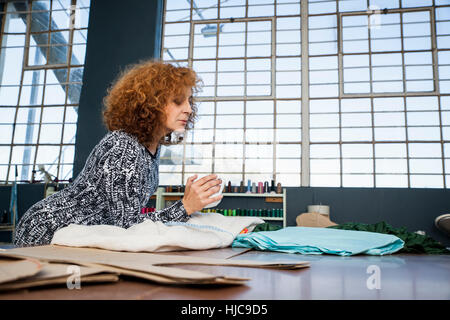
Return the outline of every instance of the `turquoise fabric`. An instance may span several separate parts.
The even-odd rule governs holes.
[[[361,231],[344,230],[324,228],[300,227],[288,227],[275,231],[270,231],[254,232],[238,235],[232,243],[232,247],[239,247],[252,248],[260,250],[276,251],[289,253],[312,254],[331,254],[343,256],[347,256],[360,254],[375,255],[382,255],[391,254],[403,248],[404,241],[393,235]]]

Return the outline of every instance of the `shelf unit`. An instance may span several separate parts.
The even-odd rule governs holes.
[[[17,206],[17,189],[13,189],[16,188],[14,185],[15,184],[11,185],[12,190],[11,195],[12,199],[10,199],[10,209],[12,206],[12,218],[11,216],[12,221],[9,223],[1,223],[0,226],[0,232],[11,232],[11,239],[13,238],[16,226]]]
[[[11,242],[2,242],[0,239],[0,245],[7,244],[9,245],[10,244],[13,242],[13,238],[15,229],[15,224],[7,223],[3,224],[0,224],[0,232],[10,232],[11,234]],[[3,248],[5,248],[4,246]]]
[[[15,230],[15,226],[12,224],[0,224],[0,231],[13,231]]]
[[[287,214],[286,209],[286,189],[283,189],[283,193],[281,194],[261,193],[263,194],[247,193],[223,193],[224,197],[234,197],[265,198],[265,202],[282,202],[283,213],[283,217],[259,217],[266,221],[282,221],[284,227],[286,227],[286,218]],[[161,187],[155,192],[156,206],[156,210],[160,210],[165,208],[165,201],[173,200],[177,200],[181,199],[184,193],[180,192],[165,192],[165,188]]]

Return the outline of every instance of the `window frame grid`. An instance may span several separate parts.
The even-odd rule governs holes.
[[[369,25],[367,30],[368,36],[368,52],[346,53],[343,52],[343,24],[342,19],[346,16],[365,16],[369,17],[371,13],[367,11],[343,12],[336,11],[337,19],[337,37],[339,84],[339,98],[346,97],[369,97],[410,96],[432,96],[439,95],[438,68],[436,34],[435,30],[436,24],[433,7],[416,7],[412,8],[387,9],[387,14],[399,13],[400,36],[401,50],[397,51],[382,51],[372,52],[371,45],[371,35]],[[371,58],[373,54],[385,54],[388,53],[399,53],[402,57],[402,78],[403,92],[384,92],[373,93],[373,71]],[[433,80],[434,91],[414,91],[408,92],[406,84],[406,75],[404,58],[405,54],[411,52],[431,52],[432,56]],[[430,36],[431,46],[430,50],[404,50],[403,21],[403,13],[408,13],[410,12],[429,12],[430,16]],[[360,55],[367,54],[369,58],[369,80],[370,92],[366,93],[344,93],[344,64],[343,59],[344,55]],[[361,83],[361,81],[351,82],[352,83]],[[384,80],[376,82],[386,82]]]
[[[369,16],[368,11],[359,11],[339,12],[338,0],[336,3],[336,11],[330,12],[308,14],[309,3],[301,0],[300,5],[301,31],[301,87],[302,93],[300,99],[292,99],[297,101],[301,99],[301,128],[302,134],[300,143],[302,148],[301,159],[301,186],[310,186],[310,172],[309,159],[315,159],[309,156],[310,144],[337,144],[339,148],[339,161],[340,167],[338,171],[340,187],[344,185],[344,179],[343,160],[356,158],[354,156],[343,157],[343,144],[371,144],[372,156],[365,158],[357,157],[357,159],[370,159],[374,170],[366,175],[372,175],[373,187],[377,187],[377,177],[384,175],[399,175],[407,177],[407,188],[411,188],[412,182],[412,176],[427,175],[441,176],[443,180],[443,189],[447,188],[446,179],[448,175],[445,168],[445,161],[450,158],[444,154],[444,146],[450,142],[444,139],[443,127],[450,127],[443,124],[442,104],[441,97],[450,95],[440,93],[438,52],[450,51],[450,49],[438,48],[437,43],[437,22],[435,18],[436,9],[442,7],[450,7],[447,5],[443,5],[421,6],[409,8],[402,8],[400,1],[396,9],[388,9],[388,13],[400,13],[400,31],[401,51],[388,51],[372,52],[371,43],[371,36],[368,29],[368,38],[369,52],[352,54],[365,54],[369,55],[370,88],[373,84],[372,69],[372,63],[371,54],[376,53],[401,53],[402,65],[402,76],[403,92],[374,93],[372,89],[370,93],[352,94],[343,94],[343,72],[342,17],[357,14]],[[410,50],[406,52],[431,52],[434,90],[421,92],[417,91],[408,91],[406,85],[406,72],[403,30],[403,12],[429,11],[430,36],[431,49]],[[309,100],[325,100],[327,99],[338,99],[338,110],[339,124],[337,128],[339,133],[339,142],[330,141],[316,142],[310,142],[309,113]],[[372,138],[366,141],[343,141],[342,113],[342,101],[347,98],[370,98],[370,110],[363,113],[370,113],[370,127]],[[337,57],[338,84],[339,92],[336,96],[320,97],[309,97],[309,57]],[[380,111],[374,110],[374,98],[397,97],[402,99],[403,103],[402,111],[404,118],[404,126],[390,125],[385,126],[391,128],[402,128],[405,132],[405,138],[401,140],[375,140],[375,130],[381,126],[376,126],[375,113],[390,112],[393,111]],[[320,54],[309,54],[309,18],[316,16],[326,16],[334,15],[336,19],[336,25],[331,28],[336,30],[338,35],[337,41],[333,41],[337,46],[336,53]],[[411,173],[410,159],[434,159],[434,157],[419,158],[410,154],[410,143],[440,144],[441,153],[439,158],[442,162],[442,172],[436,173]],[[386,158],[385,156],[378,157],[375,149],[376,145],[393,143],[405,145],[406,153],[404,157],[393,157],[397,159],[406,160],[406,172],[377,173],[377,160]],[[408,114],[415,112],[424,112],[432,110],[409,110],[407,98],[412,97],[437,97],[437,109],[433,109],[432,112],[437,112],[439,119],[439,124],[433,125],[422,124],[418,125],[408,125]],[[409,129],[417,127],[434,127],[439,129],[440,140],[410,140]],[[276,145],[284,142],[276,142],[274,137],[274,156],[273,160],[274,166],[274,175],[279,174],[275,170],[276,157],[275,153]],[[275,18],[281,18],[276,13],[277,3],[274,3]],[[242,100],[239,98],[229,97],[225,100]],[[277,101],[282,99],[274,97],[274,105],[276,106]],[[218,7],[218,17],[220,17],[220,1]],[[217,84],[217,68],[216,66],[215,84]],[[345,173],[345,175],[352,175],[361,173]],[[212,100],[218,102],[217,95]],[[248,12],[248,2],[246,8],[246,17]],[[288,15],[285,17],[293,17],[298,15]],[[194,20],[199,23],[205,20]],[[330,29],[329,25],[322,29]],[[192,21],[182,21],[187,24]],[[197,100],[206,100],[201,97]],[[248,96],[246,100],[252,100]],[[350,125],[344,128],[352,128]],[[213,131],[217,130],[214,125]],[[192,17],[192,7],[190,12]],[[245,175],[245,170],[241,173]],[[193,140],[192,144],[196,144]]]
[[[62,9],[53,10],[53,1],[51,1],[48,10],[32,10],[33,0],[27,0],[28,10],[22,11],[7,11],[7,2],[2,13],[4,17],[2,20],[1,29],[0,46],[2,49],[7,47],[3,47],[3,36],[18,33],[5,32],[6,15],[17,13],[26,14],[25,38],[25,42],[23,46],[15,46],[18,48],[23,48],[23,55],[21,72],[16,106],[9,106],[15,109],[11,135],[11,143],[4,145],[10,147],[9,159],[7,164],[6,177],[3,181],[6,186],[10,181],[10,174],[15,170],[13,167],[18,166],[27,167],[32,170],[31,175],[31,183],[34,179],[37,165],[36,163],[39,150],[39,147],[44,146],[58,147],[58,154],[53,163],[45,163],[46,170],[51,171],[52,166],[56,166],[55,177],[61,177],[62,172],[62,166],[73,165],[73,163],[61,163],[61,157],[65,148],[75,145],[73,141],[64,144],[64,133],[67,125],[73,122],[66,122],[67,108],[72,107],[77,108],[80,103],[68,103],[70,86],[79,84],[81,85],[83,81],[71,81],[71,70],[77,68],[84,67],[84,63],[80,64],[72,65],[72,61],[74,32],[79,31],[88,30],[88,27],[75,27],[75,11],[91,7],[77,7],[77,0],[72,0],[68,9]],[[36,143],[14,143],[18,113],[20,108],[40,109],[39,122],[33,122],[32,125],[38,125]],[[44,109],[50,107],[63,107],[63,114],[61,122],[53,123],[61,125],[60,139],[58,143],[41,143],[40,141]],[[33,105],[21,103],[22,92],[23,88],[29,86],[33,87],[33,85],[24,85],[24,75],[26,71],[42,71],[44,70],[42,84],[35,87],[42,87],[42,97],[40,97],[40,102]],[[58,104],[45,104],[45,99],[47,87],[47,73],[58,69],[66,69],[65,82],[60,82],[57,84],[64,87],[64,103]],[[66,46],[67,48],[66,63],[48,64],[48,56],[50,48],[59,46],[50,44],[51,33],[68,31],[69,38]],[[47,60],[45,64],[37,65],[29,65],[30,40],[32,34],[48,34],[46,54],[44,57]],[[12,164],[12,158],[15,147],[35,147],[34,152],[34,158],[27,163]],[[47,31],[37,32],[31,32],[32,13],[48,12],[49,16],[49,25]],[[69,22],[69,28],[57,29],[53,30],[51,27],[53,11],[66,11],[68,10],[72,13],[68,16]],[[18,180],[18,182],[26,182],[30,180]],[[30,128],[27,121],[27,133]],[[63,178],[58,181],[66,181]],[[86,42],[82,43],[86,47]],[[26,151],[22,154],[22,158]]]
[[[248,2],[245,6],[245,17],[220,19],[220,14],[221,4],[219,0],[217,10],[218,10],[217,19],[192,19],[194,9],[191,1],[189,21],[185,19],[178,21],[172,21],[166,22],[166,11],[164,8],[163,21],[163,32],[161,52],[162,57],[166,49],[164,44],[165,36],[165,28],[166,24],[184,23],[190,23],[189,36],[189,44],[187,61],[183,59],[179,60],[173,58],[167,61],[171,63],[187,62],[187,65],[192,68],[194,61],[215,61],[214,90],[214,96],[198,97],[196,99],[199,103],[204,102],[214,102],[213,128],[203,128],[195,130],[213,130],[213,135],[212,142],[188,142],[185,138],[183,142],[183,157],[181,177],[182,181],[185,181],[186,144],[194,145],[201,144],[207,144],[212,145],[212,172],[215,172],[215,160],[216,144],[243,144],[242,172],[226,172],[226,174],[242,174],[242,182],[247,174],[259,174],[256,172],[245,172],[246,148],[247,145],[271,145],[273,150],[272,159],[272,179],[284,172],[277,172],[276,146],[279,144],[303,144],[303,138],[298,142],[277,142],[277,129],[276,125],[277,117],[277,100],[291,100],[300,102],[301,98],[286,99],[280,98],[276,99],[276,60],[278,57],[276,54],[276,32],[278,31],[276,23],[277,19],[284,16],[276,16],[277,3],[273,3],[274,9],[274,15],[270,17],[248,17]],[[195,25],[202,25],[215,24],[218,26],[222,23],[233,23],[235,22],[241,22],[245,23],[244,56],[238,58],[244,61],[244,73],[247,74],[247,61],[254,59],[270,59],[271,63],[271,94],[262,96],[247,96],[247,76],[244,76],[244,96],[218,96],[218,62],[222,60],[235,60],[237,57],[225,58],[219,58],[219,27],[216,28],[216,51],[215,58],[193,59]],[[246,141],[247,123],[247,101],[273,101],[273,128],[273,140],[270,142],[252,142]],[[244,106],[243,113],[239,114],[243,116],[243,141],[235,142],[216,141],[217,136],[216,132],[217,128],[217,103],[223,101],[242,101]],[[253,22],[256,21],[271,21],[271,57],[247,57],[248,22]],[[283,173],[285,174],[300,175],[300,182],[303,175],[301,165],[299,173]],[[303,130],[301,122],[295,129]],[[284,17],[299,17],[300,15],[287,15]],[[293,159],[299,159],[301,162],[301,157]],[[292,2],[294,5],[298,2]]]

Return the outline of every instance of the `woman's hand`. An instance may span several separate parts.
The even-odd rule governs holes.
[[[194,182],[198,175],[196,175],[189,177],[186,184],[184,196],[182,200],[183,205],[188,215],[190,215],[193,213],[202,209],[207,205],[223,198],[223,194],[212,198],[208,198],[219,191],[221,186],[221,179],[216,179],[218,175],[212,174],[200,179]]]

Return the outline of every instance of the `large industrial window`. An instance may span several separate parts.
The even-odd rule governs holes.
[[[49,0],[47,1],[12,1],[0,5],[1,13],[0,86],[0,181],[6,183],[16,180],[26,182],[42,180],[43,170],[61,181],[66,181],[72,178],[72,173],[78,105],[81,88],[87,36],[90,0]]]
[[[195,173],[205,174],[215,172],[234,185],[239,185],[240,181],[269,181],[273,179],[285,185],[300,185],[301,164],[301,25],[299,0],[276,4],[272,1],[249,1],[243,0],[217,1],[174,1],[166,0],[163,45],[163,58],[176,64],[192,66],[203,80],[204,87],[197,100],[201,101],[199,108],[200,119],[195,128],[186,138],[183,146],[171,147],[171,156],[178,155],[179,163],[175,165],[162,165],[160,169],[161,184],[184,184],[187,177]]]
[[[309,97],[310,117],[310,186],[377,187],[422,187],[447,188],[450,182],[450,147],[449,143],[450,103],[450,69],[450,9],[448,1],[309,1],[309,35],[310,93]]]
[[[447,188],[450,181],[450,3],[446,0],[344,0],[340,1],[258,0],[165,0],[162,58],[170,63],[192,66],[204,81],[204,89],[200,96],[200,120],[182,145],[166,149],[162,159],[161,184],[182,184],[191,174],[216,172],[234,184],[250,179],[256,181],[276,180],[286,186],[379,187],[418,187]]]

